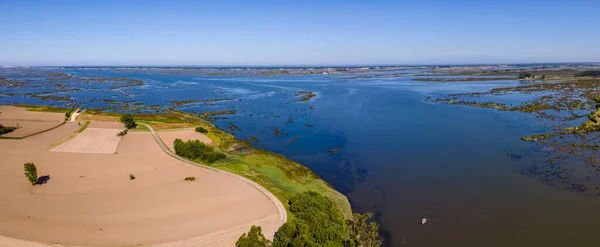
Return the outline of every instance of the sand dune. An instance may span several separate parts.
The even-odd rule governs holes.
[[[266,236],[272,236],[279,226],[280,219],[276,206],[261,192],[244,182],[231,176],[187,164],[165,154],[148,132],[131,132],[121,139],[115,154],[52,152],[50,144],[71,134],[79,128],[76,122],[70,122],[54,130],[22,140],[0,140],[0,236],[0,246],[44,246],[48,243],[79,246],[126,246],[130,245],[169,246],[232,246],[240,235],[254,224],[262,226]],[[39,176],[50,175],[48,184],[31,186],[22,174],[24,162],[35,162]],[[93,122],[90,129],[118,130]],[[193,175],[197,180],[189,183],[183,179]],[[135,180],[129,180],[129,174],[134,174]],[[84,135],[87,130],[79,135],[88,138],[94,137]],[[77,141],[77,136],[66,143]]]

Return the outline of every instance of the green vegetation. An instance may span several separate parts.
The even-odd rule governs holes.
[[[362,246],[377,247],[381,245],[382,241],[378,233],[378,225],[370,221],[372,214],[367,214],[363,215],[355,213],[351,219],[345,220],[336,207],[334,202],[318,193],[310,191],[296,195],[289,200],[289,210],[294,218],[285,223],[279,230],[273,242],[273,246],[277,247],[294,246]]]
[[[262,227],[253,225],[250,230],[247,234],[245,233],[238,239],[235,245],[237,247],[264,247],[271,246],[271,244],[269,240],[262,234]]]
[[[157,130],[162,126],[172,125],[200,126],[208,130],[207,136],[211,139],[220,151],[225,153],[227,157],[209,165],[215,168],[231,172],[247,178],[261,185],[272,193],[287,206],[286,202],[295,195],[308,191],[314,191],[328,198],[334,202],[337,208],[346,219],[350,219],[352,215],[350,205],[346,197],[338,192],[309,169],[302,165],[292,161],[283,156],[256,148],[251,147],[249,142],[236,139],[234,136],[221,130],[205,120],[191,114],[171,109],[169,112],[152,114],[135,114],[135,120],[147,123]],[[117,119],[122,115],[115,113],[92,112],[86,111],[87,113],[103,117],[109,116]]]
[[[121,137],[124,136],[128,133],[128,129],[124,129],[124,130],[118,133],[117,136]]]
[[[519,72],[518,78],[521,79],[534,79],[535,77],[535,75],[529,72],[521,72],[520,74]]]
[[[69,108],[64,108],[48,106],[35,105],[21,104],[17,104],[14,106],[25,108],[29,111],[44,112],[63,113],[64,113],[71,111],[72,113],[73,109]]]
[[[13,126],[3,126],[1,123],[0,126],[0,135],[6,134],[11,132],[17,129],[17,127]]]
[[[575,74],[575,77],[600,77],[600,70],[588,70],[580,72],[579,72]]]
[[[222,111],[206,112],[204,112],[200,113],[201,118],[204,119],[209,119],[214,116],[225,115],[230,115],[237,114],[237,111],[233,110],[226,110]]]
[[[291,246],[341,246],[346,239],[348,234],[346,225],[344,219],[332,201],[323,196],[318,193],[310,191],[292,197],[289,201],[289,211],[295,218],[287,222],[280,228],[276,237],[272,245],[276,247]]]
[[[187,181],[191,181],[189,182],[194,181],[197,179],[194,177],[187,177],[183,180]]]
[[[24,174],[28,180],[32,185],[35,185],[37,182],[37,169],[33,162],[29,162],[24,164]]]
[[[198,140],[192,140],[184,142],[180,139],[175,139],[174,143],[174,147],[176,154],[191,160],[197,160],[202,162],[213,163],[226,157],[226,155],[222,153],[217,151],[212,147]]]
[[[553,136],[565,135],[572,134],[576,134],[590,132],[600,131],[600,97],[594,97],[594,101],[596,102],[596,110],[588,115],[588,119],[579,126],[571,128],[567,128],[566,130],[562,131],[554,132],[522,137],[521,139],[525,141],[537,141],[541,139]]]
[[[511,80],[515,78],[499,77],[422,77],[420,78],[415,78],[411,79],[412,81],[431,82],[463,82],[482,81],[494,81]]]
[[[130,180],[134,180],[136,177],[132,174],[130,174],[129,177]]]
[[[89,126],[90,122],[91,121],[86,121],[85,124],[75,133],[80,133],[82,132]]]
[[[134,117],[130,114],[126,114],[122,116],[121,115],[120,122],[124,124],[127,129],[133,129],[137,127],[137,124],[133,118]]]
[[[70,120],[70,118],[72,114],[75,109],[69,109],[69,110],[65,112],[65,120],[68,120],[66,121]]]
[[[197,132],[206,134],[207,132],[208,134],[208,130],[202,127],[196,127],[195,130]]]
[[[298,101],[301,102],[308,101],[314,97],[317,96],[315,93],[308,91],[301,90],[296,93],[295,92],[295,96],[298,96],[302,98]]]
[[[372,216],[371,212],[367,214],[353,214],[353,219],[347,221],[350,237],[349,235],[349,240],[346,245],[348,246],[375,247],[382,245],[383,241],[379,235],[379,228],[376,222],[371,221]]]

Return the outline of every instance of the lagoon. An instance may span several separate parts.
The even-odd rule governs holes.
[[[600,215],[594,213],[600,206],[600,199],[551,186],[522,171],[547,159],[542,149],[534,143],[520,141],[521,136],[550,131],[551,127],[528,114],[429,102],[426,97],[442,97],[452,93],[484,92],[493,88],[519,85],[523,83],[517,80],[455,82],[449,83],[411,81],[416,70],[406,70],[406,74],[390,77],[374,77],[370,71],[355,77],[341,75],[291,75],[261,76],[237,74],[216,76],[177,74],[145,70],[87,69],[44,69],[42,73],[0,71],[0,77],[43,79],[48,71],[68,74],[78,78],[97,76],[142,80],[145,84],[110,89],[113,82],[83,84],[71,79],[52,81],[78,91],[60,91],[46,83],[36,84],[29,82],[22,87],[0,86],[0,104],[15,103],[65,105],[65,101],[49,101],[24,94],[45,92],[49,95],[70,96],[72,101],[88,108],[119,106],[122,102],[147,106],[158,105],[193,113],[227,111],[236,113],[214,116],[214,124],[259,147],[281,154],[308,167],[348,197],[354,209],[359,212],[373,212],[383,231],[386,244],[392,246],[589,246],[599,241]],[[298,91],[312,92],[317,95],[304,102]],[[520,95],[504,98],[508,102],[520,102],[527,99]],[[197,101],[177,106],[176,101]],[[426,224],[421,224],[422,217],[428,219]]]

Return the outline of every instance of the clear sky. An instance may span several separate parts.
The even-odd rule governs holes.
[[[600,62],[600,0],[528,0],[428,0],[362,1],[342,0],[330,1],[292,0],[266,1],[176,1],[90,0],[68,1],[34,0],[0,0],[0,64],[5,65],[306,65],[474,63],[579,62]]]

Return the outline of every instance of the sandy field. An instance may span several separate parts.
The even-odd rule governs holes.
[[[183,141],[194,140],[199,140],[204,143],[208,144],[212,144],[212,140],[206,136],[202,134],[197,132],[193,129],[186,129],[182,130],[165,130],[157,131],[158,134],[163,141],[169,148],[172,151],[174,151],[173,143],[175,139],[179,138]]]
[[[41,243],[56,243],[79,246],[232,246],[242,233],[247,232],[251,225],[261,225],[266,236],[272,236],[278,227],[280,220],[275,204],[254,187],[232,176],[187,164],[177,160],[163,152],[149,132],[131,132],[122,138],[115,154],[57,152],[49,151],[51,144],[68,136],[80,128],[76,122],[69,122],[53,130],[21,140],[0,139],[0,242],[0,246],[48,246]],[[46,184],[32,186],[23,175],[24,162],[35,162],[39,176],[51,176]],[[80,137],[99,137],[98,133],[86,132],[91,129],[106,131],[119,131],[123,128],[113,123],[92,122],[88,129],[64,144],[75,141]],[[169,133],[180,138],[196,138],[190,135]],[[183,181],[190,176],[197,178],[194,182]],[[130,174],[136,176],[134,180],[129,179]]]
[[[63,143],[56,147],[51,149],[51,151],[58,152],[87,153],[101,153],[108,154],[115,153],[122,138],[116,135],[122,130],[116,129],[92,128],[88,127],[81,133],[64,143]]]
[[[64,121],[64,113],[37,112],[27,111],[26,109],[12,106],[0,106],[0,124],[7,126],[16,126],[20,127],[12,132],[2,135],[6,137],[22,137],[58,126]]]

